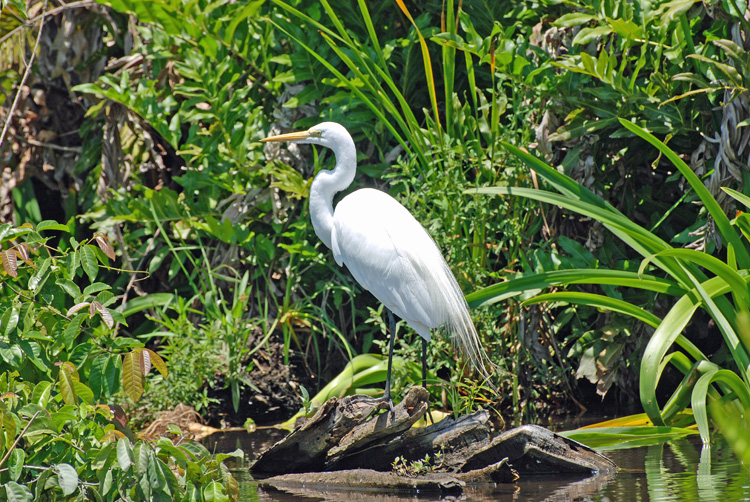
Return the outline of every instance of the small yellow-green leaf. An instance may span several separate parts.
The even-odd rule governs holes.
[[[133,351],[123,355],[122,378],[123,388],[127,394],[133,401],[137,401],[142,396],[144,385],[144,375],[141,370],[138,353]]]
[[[145,349],[145,351],[149,353],[151,362],[157,369],[161,373],[163,377],[167,378],[168,372],[167,367],[165,362],[159,354],[150,349]]]
[[[59,379],[59,385],[60,393],[64,401],[67,405],[76,406],[78,405],[78,397],[75,391],[75,381],[68,367],[64,365],[60,368]]]

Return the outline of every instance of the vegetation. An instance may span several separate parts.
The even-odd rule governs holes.
[[[4,1],[0,43],[3,60],[0,209],[3,268],[0,272],[0,381],[7,470],[0,472],[7,493],[64,496],[143,490],[193,498],[234,493],[222,461],[184,440],[124,440],[107,405],[118,405],[139,425],[184,401],[213,422],[282,421],[334,394],[377,391],[384,374],[385,327],[379,307],[333,259],[312,231],[305,207],[309,177],[331,163],[330,152],[259,144],[270,129],[302,129],[324,119],[344,122],[357,141],[361,174],[354,184],[380,187],[398,198],[434,236],[466,293],[485,347],[498,368],[495,393],[475,379],[447,340],[429,345],[430,388],[436,401],[457,412],[488,406],[517,420],[596,405],[597,393],[612,402],[638,400],[652,426],[681,434],[693,419],[706,441],[713,421],[726,430],[727,418],[750,407],[750,323],[747,173],[750,153],[750,35],[745,2],[591,0],[489,3],[470,0],[420,3],[313,0],[222,2],[99,0],[51,8],[46,1]],[[418,336],[399,339],[396,391],[419,379]],[[143,465],[158,465],[165,475],[139,482]],[[63,25],[79,27],[68,38],[50,39]],[[105,464],[121,467],[103,480]]]
[[[135,313],[139,307],[130,302],[120,311],[113,307],[117,300],[110,285],[99,281],[100,271],[114,270],[109,262],[116,257],[108,239],[99,233],[83,243],[68,235],[68,226],[45,220],[35,227],[29,224],[14,228],[8,223],[0,225],[0,240],[5,246],[0,252],[5,278],[2,285],[0,328],[4,337],[0,343],[0,425],[4,494],[10,500],[51,500],[62,498],[117,500],[122,497],[147,500],[209,500],[237,498],[237,485],[222,460],[234,455],[212,456],[201,444],[185,439],[178,427],[176,441],[165,437],[155,441],[135,440],[121,406],[107,406],[118,393],[124,393],[127,401],[137,402],[143,393],[145,377],[153,367],[166,376],[167,368],[161,357],[134,338],[118,335],[119,329],[128,325],[124,312]]]

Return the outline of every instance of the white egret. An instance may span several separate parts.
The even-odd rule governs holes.
[[[452,340],[483,375],[487,374],[483,362],[485,358],[462,291],[434,241],[407,209],[386,193],[370,188],[359,189],[345,197],[333,208],[334,195],[348,187],[354,179],[356,170],[356,149],[352,138],[344,127],[335,122],[324,122],[305,131],[289,133],[265,138],[263,142],[282,141],[318,145],[332,149],[337,161],[333,170],[321,170],[315,177],[310,188],[309,207],[314,230],[323,243],[331,249],[338,266],[346,265],[356,280],[385,306],[388,312],[390,331],[388,369],[383,400],[390,404],[390,384],[393,349],[396,328],[392,313],[404,320],[422,337],[422,367],[423,386],[426,379],[426,344],[431,338],[431,329],[438,328],[450,335]]]

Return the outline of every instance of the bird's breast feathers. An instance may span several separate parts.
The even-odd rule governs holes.
[[[436,245],[427,232],[403,206],[387,194],[373,189],[360,189],[345,197],[335,208],[332,237],[332,250],[338,265],[345,264],[357,281],[396,314],[417,328],[416,323],[429,327],[435,327],[444,321],[444,316],[436,302],[436,297],[443,288],[441,283],[447,267]]]

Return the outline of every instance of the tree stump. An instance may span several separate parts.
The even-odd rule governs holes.
[[[286,437],[262,453],[250,469],[254,474],[278,475],[264,480],[263,484],[281,489],[294,485],[323,485],[330,487],[364,488],[376,486],[380,489],[456,492],[461,490],[465,483],[509,483],[526,474],[567,474],[583,476],[614,473],[617,468],[609,459],[584,445],[553,433],[539,426],[527,425],[492,436],[488,413],[482,410],[457,419],[447,418],[426,428],[411,428],[428,410],[428,393],[423,387],[412,388],[394,409],[381,414],[375,414],[382,406],[382,401],[364,396],[350,396],[339,399],[333,398],[322,405],[314,416]],[[408,462],[424,460],[429,455],[430,462],[423,462],[428,475],[409,477],[393,474],[393,460],[399,457]]]

